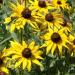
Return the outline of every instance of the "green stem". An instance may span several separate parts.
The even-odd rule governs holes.
[[[12,36],[9,37],[0,42],[0,45],[4,43],[12,38]]]

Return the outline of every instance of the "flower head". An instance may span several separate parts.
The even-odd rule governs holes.
[[[53,54],[58,47],[58,49],[60,54],[62,54],[62,48],[63,46],[67,48],[69,47],[65,44],[68,43],[69,43],[67,35],[65,34],[63,29],[58,30],[55,26],[54,29],[49,28],[49,31],[43,36],[44,42],[43,46],[41,47],[46,47],[46,53],[47,55],[50,51],[52,55],[53,55]]]
[[[63,20],[63,21],[64,22],[60,23],[61,29],[62,27],[65,31],[66,32],[71,32],[72,28],[72,24],[71,23],[66,21],[67,20]]]
[[[18,30],[22,28],[23,29],[25,28],[23,27],[27,24],[31,26],[33,28],[34,28],[38,29],[37,24],[37,19],[40,17],[36,16],[36,12],[34,12],[29,8],[31,7],[24,7],[26,6],[19,4],[18,1],[16,6],[14,3],[10,3],[10,7],[12,11],[12,13],[10,17],[5,18],[5,22],[3,23],[8,23],[9,24],[10,22],[10,25],[7,26],[7,30],[8,28],[11,32],[15,30],[15,29],[19,29]]]
[[[64,10],[64,8],[68,9],[69,6],[68,5],[67,0],[52,0],[52,2],[53,6],[57,9],[63,8]]]
[[[63,21],[63,15],[56,12],[47,12],[43,14],[39,13],[41,14],[38,14],[38,17],[39,15],[42,21],[41,22],[43,21],[43,25],[46,26],[53,27],[51,26],[56,26],[58,29],[60,26],[60,25]]]
[[[13,54],[12,59],[12,60],[15,59],[17,60],[18,59],[18,61],[16,61],[15,65],[15,69],[16,68],[22,65],[23,70],[24,69],[27,68],[29,72],[31,69],[31,64],[34,63],[41,67],[42,67],[42,65],[39,61],[39,59],[42,59],[41,55],[42,53],[43,52],[39,50],[39,46],[35,46],[35,42],[34,41],[32,42],[28,45],[23,41],[22,45],[19,43],[15,41],[11,41],[11,46],[8,50],[7,52],[6,50],[6,56],[8,56],[12,54]]]
[[[48,12],[48,9],[54,9],[54,8],[51,4],[44,0],[33,0],[35,1],[30,0],[29,3],[30,3],[30,7],[32,10],[44,13],[44,12]]]

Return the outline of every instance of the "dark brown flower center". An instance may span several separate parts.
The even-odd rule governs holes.
[[[0,0],[0,3],[3,3],[3,0]]]
[[[22,56],[26,58],[30,58],[32,55],[31,50],[29,48],[25,48],[22,53]]]
[[[46,7],[46,2],[44,1],[40,1],[39,0],[38,5],[43,8]]]
[[[51,37],[51,40],[55,43],[57,43],[61,41],[61,38],[59,34],[57,33],[53,33]]]
[[[54,19],[53,15],[49,13],[50,14],[46,14],[45,19],[46,21],[53,22],[54,20]]]
[[[75,40],[74,38],[73,43],[75,46]]]
[[[57,4],[61,5],[62,4],[61,1],[58,0],[57,3]]]
[[[0,75],[6,75],[6,73],[1,71],[0,70]]]
[[[30,11],[27,7],[26,9],[24,9],[22,13],[22,17],[27,18],[25,19],[29,19],[31,16],[31,9]]]
[[[60,24],[64,27],[67,26],[67,22],[65,21],[64,20],[63,24]]]
[[[3,61],[0,57],[0,67],[3,63]]]

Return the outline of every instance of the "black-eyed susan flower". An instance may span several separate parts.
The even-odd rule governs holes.
[[[9,72],[6,66],[5,67],[6,59],[5,57],[4,57],[2,52],[0,52],[0,75],[5,75],[9,73]]]
[[[53,6],[57,9],[63,8],[64,10],[64,8],[68,9],[69,6],[68,5],[67,0],[52,0],[52,2]]]
[[[65,32],[68,32],[66,31],[71,32],[72,28],[72,24],[69,22],[65,20],[62,20],[64,21],[60,24],[63,29],[64,27]]]
[[[60,23],[64,22],[63,21],[63,19],[61,18],[63,18],[62,14],[60,14],[56,12],[47,12],[43,14],[38,13],[40,14],[38,14],[43,22],[43,25],[46,26],[55,26],[60,27]]]
[[[9,28],[11,32],[15,30],[15,28],[19,30],[20,29],[22,28],[23,29],[26,24],[27,24],[33,27],[33,28],[37,28],[37,24],[36,21],[38,17],[39,16],[36,16],[35,12],[33,12],[30,8],[26,7],[25,6],[20,4],[17,2],[17,5],[16,5],[12,3],[10,3],[10,7],[12,11],[12,13],[10,17],[5,18],[5,22],[3,23],[7,23],[11,22],[10,25],[7,26],[8,30]]]
[[[65,30],[62,29],[58,30],[55,26],[54,29],[49,28],[49,32],[46,33],[43,37],[44,41],[44,45],[43,43],[42,47],[46,47],[46,53],[47,55],[50,51],[51,52],[52,56],[55,51],[57,47],[58,49],[60,54],[62,54],[62,48],[63,46],[67,48],[69,47],[65,44],[67,43],[71,43],[69,42],[67,37],[63,31]]]
[[[44,0],[33,0],[35,1],[31,0],[29,1],[30,5],[30,9],[40,12],[44,12],[42,13],[47,12],[48,12],[48,9],[54,9],[54,8],[51,4]]]
[[[14,54],[12,56],[12,60],[15,59],[17,60],[15,64],[15,68],[16,68],[22,65],[23,70],[24,69],[27,68],[29,72],[31,69],[31,67],[32,63],[36,64],[41,67],[42,67],[42,65],[39,60],[40,59],[44,59],[41,57],[42,51],[39,50],[39,46],[35,46],[35,42],[33,40],[28,46],[23,40],[22,45],[19,43],[15,41],[11,41],[11,47],[10,48],[6,50],[6,54],[4,55],[8,56],[12,54]]]

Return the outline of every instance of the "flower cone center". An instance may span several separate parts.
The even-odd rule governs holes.
[[[22,17],[27,18],[25,19],[29,19],[31,16],[31,9],[30,11],[27,7],[26,9],[24,9],[22,13]]]
[[[53,33],[51,37],[51,40],[55,43],[57,43],[61,41],[61,38],[59,34],[57,33]]]
[[[65,20],[62,25],[61,23],[61,25],[65,27],[66,25],[67,27],[67,22]]]
[[[38,5],[43,8],[46,7],[46,2],[44,1],[40,1],[39,0]]]
[[[29,48],[25,48],[22,53],[22,56],[26,58],[30,58],[32,54],[30,49]]]
[[[48,13],[45,17],[45,20],[50,22],[54,21],[54,19],[53,15],[49,13],[49,15]]]
[[[74,38],[73,43],[75,46],[75,40]]]
[[[61,5],[62,4],[61,1],[57,1],[57,4]]]

